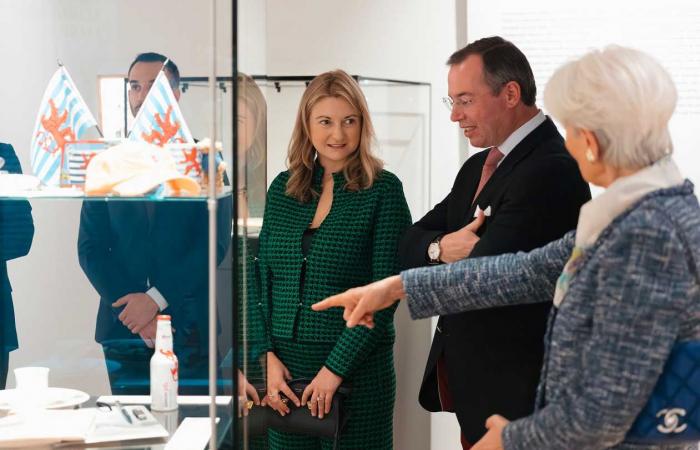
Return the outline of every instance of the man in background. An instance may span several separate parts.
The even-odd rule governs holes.
[[[0,200],[0,390],[5,389],[9,363],[9,353],[18,348],[18,344],[12,298],[12,290],[7,271],[7,261],[24,256],[28,254],[33,240],[34,228],[30,203],[25,200]],[[22,174],[21,166],[12,145],[0,143],[0,178],[5,174]]]
[[[525,55],[512,43],[500,37],[490,37],[475,41],[452,55],[448,61],[448,97],[443,100],[451,111],[451,121],[457,122],[472,146],[486,149],[470,157],[460,169],[450,193],[407,231],[398,248],[403,269],[433,264],[446,264],[465,258],[532,250],[558,238],[576,226],[580,206],[590,199],[590,193],[554,124],[535,104],[536,88],[533,74]],[[470,448],[485,432],[485,420],[496,412],[512,420],[532,413],[543,356],[543,338],[551,301],[538,304],[491,309],[439,317],[419,396],[420,403],[426,410],[455,412],[461,428],[463,449]]]
[[[78,244],[80,265],[100,296],[95,337],[103,348],[113,394],[147,394],[149,390],[149,365],[156,328],[156,315],[170,314],[174,331],[174,350],[179,362],[180,394],[203,394],[208,392],[208,217],[206,201],[127,201],[85,201],[82,206]],[[167,58],[157,53],[142,53],[130,65],[128,76],[130,110],[136,115]],[[227,197],[218,203],[217,254],[220,263],[230,243],[231,217],[231,199]],[[163,68],[178,100],[180,96],[178,68],[171,59]]]
[[[139,54],[131,64],[128,71],[128,97],[130,110],[133,116],[137,114],[161,69],[164,69],[165,73],[173,92],[175,99],[179,101],[181,94],[180,87],[180,73],[178,68],[173,61],[158,53],[149,52]],[[164,68],[162,65],[167,61]]]

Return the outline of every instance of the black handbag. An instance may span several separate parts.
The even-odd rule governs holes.
[[[339,386],[333,398],[330,412],[322,419],[312,416],[308,407],[304,406],[297,407],[290,399],[287,404],[291,412],[283,417],[272,408],[253,405],[247,417],[243,422],[248,425],[248,435],[253,436],[262,434],[269,428],[284,432],[307,435],[332,439],[334,443],[334,448],[337,448],[338,442],[349,416],[347,409],[344,405],[344,401],[351,391],[350,383],[344,383]],[[300,400],[304,390],[311,383],[312,379],[295,379],[286,383]],[[256,385],[259,396],[263,398],[266,393],[266,388]],[[282,398],[286,398],[281,392]]]

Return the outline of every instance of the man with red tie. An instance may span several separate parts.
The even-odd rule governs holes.
[[[576,226],[580,206],[591,198],[589,187],[581,177],[576,164],[566,151],[564,140],[551,120],[535,105],[536,89],[533,73],[525,56],[514,44],[499,37],[488,37],[469,44],[449,57],[448,94],[444,101],[451,111],[451,121],[457,122],[472,146],[486,149],[471,156],[460,169],[450,193],[406,232],[399,246],[399,254],[403,269],[432,264],[451,263],[464,258],[531,250],[558,238]],[[490,415],[498,413],[512,420],[532,413],[544,350],[543,339],[551,302],[467,312],[439,318],[419,396],[420,403],[426,410],[455,412],[460,425],[462,446],[467,449],[485,433],[485,421]]]

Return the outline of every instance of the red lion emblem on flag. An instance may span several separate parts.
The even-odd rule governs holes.
[[[72,129],[68,126],[62,129],[61,127],[67,120],[69,111],[65,110],[59,115],[58,110],[52,98],[49,102],[51,111],[49,117],[41,117],[41,123],[45,130],[50,133],[57,145],[54,149],[50,149],[50,140],[45,138],[41,141],[42,148],[46,151],[52,154],[56,153],[58,151],[63,152],[67,141],[76,139],[75,135]]]

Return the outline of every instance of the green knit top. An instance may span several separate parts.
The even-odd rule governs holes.
[[[341,307],[319,312],[311,310],[311,305],[329,296],[398,273],[397,247],[399,239],[411,222],[410,214],[399,178],[387,171],[382,171],[370,188],[357,191],[346,190],[344,176],[340,173],[333,173],[334,185],[333,199],[330,211],[315,234],[307,256],[303,257],[301,245],[303,232],[312,222],[318,203],[318,197],[305,204],[285,194],[289,171],[278,174],[268,191],[260,242],[258,265],[260,293],[258,305],[265,323],[268,350],[274,350],[274,342],[278,340],[292,340],[311,343],[335,343],[325,363],[326,367],[345,379],[377,345],[390,345],[394,342],[393,309],[383,311],[375,315],[375,328],[369,329],[364,327],[346,328]],[[317,166],[314,172],[313,185],[316,192],[321,192],[322,167]]]

